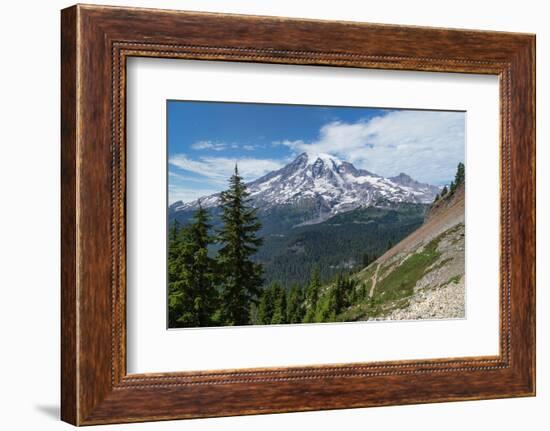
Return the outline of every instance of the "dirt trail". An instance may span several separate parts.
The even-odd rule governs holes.
[[[380,263],[378,263],[374,274],[372,278],[372,285],[369,294],[369,298],[372,298],[373,294],[377,281],[378,274],[380,266]]]

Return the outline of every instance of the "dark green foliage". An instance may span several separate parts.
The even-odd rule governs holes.
[[[216,260],[211,256],[214,240],[208,233],[212,227],[209,214],[199,205],[198,209],[188,220],[186,225],[181,228],[178,219],[173,222],[168,234],[169,246],[168,253],[169,327],[187,327],[249,324],[251,311],[256,302],[263,282],[261,265],[251,259],[263,241],[256,235],[261,226],[256,216],[255,210],[249,206],[248,194],[236,167],[235,172],[230,180],[229,189],[221,194],[221,204],[220,219],[223,223],[215,239],[219,249]],[[281,305],[284,309],[283,315],[286,315],[286,298]]]
[[[288,289],[294,283],[305,285],[309,282],[310,274],[314,267],[318,267],[320,279],[325,284],[340,272],[360,269],[368,265],[365,260],[372,261],[385,252],[389,239],[394,245],[416,229],[423,223],[426,205],[422,204],[403,203],[385,207],[373,207],[361,208],[337,215],[321,223],[296,227],[279,234],[272,234],[265,237],[265,243],[254,258],[264,266],[264,277],[266,284],[277,281]],[[262,224],[268,215],[260,213]]]
[[[460,185],[464,183],[465,179],[465,168],[464,164],[460,162],[457,167],[457,171],[456,172],[454,181],[451,182],[450,189],[450,193],[453,194],[458,187]]]
[[[465,179],[465,168],[464,163],[460,162],[457,167],[457,171],[455,177],[455,186],[459,186],[460,184],[464,183]]]
[[[331,306],[332,310],[336,314],[340,313],[344,307],[345,307],[349,304],[346,290],[347,286],[345,281],[341,273],[337,277],[335,288],[331,289],[330,295],[332,296]]]
[[[225,325],[245,325],[250,323],[250,305],[256,301],[262,284],[262,266],[251,259],[262,243],[262,239],[258,237],[257,233],[261,227],[256,215],[256,210],[250,206],[249,196],[244,183],[235,165],[235,171],[229,181],[229,189],[221,193],[220,198],[222,228],[218,231],[217,240],[220,245],[217,260],[220,276],[221,306],[221,316]]]
[[[261,220],[262,226],[261,234],[266,238],[272,235],[278,235],[290,231],[295,227],[308,220],[314,219],[318,212],[314,199],[308,200],[304,199],[298,204],[286,204],[274,206],[267,211],[261,211],[259,215]]]
[[[195,213],[190,224],[182,228],[177,224],[173,225],[169,233],[169,264],[168,268],[169,314],[169,327],[184,327],[207,326],[214,324],[213,318],[217,305],[217,293],[215,285],[215,263],[208,255],[208,247],[212,240],[208,233],[210,227],[208,213],[199,204],[199,209]]]
[[[327,282],[340,272],[363,268],[363,258],[366,253],[374,260],[386,250],[388,239],[395,244],[422,225],[427,204],[403,203],[396,204],[381,202],[382,207],[373,207],[361,208],[337,215],[321,223],[309,225],[298,225],[311,215],[312,208],[304,203],[299,207],[287,205],[265,211],[259,210],[257,215],[262,227],[258,234],[263,237],[264,242],[252,259],[263,265],[264,287],[277,280],[287,290],[294,282],[305,286],[315,265],[319,267],[321,282]],[[220,207],[211,208],[212,223],[216,230],[222,227]],[[190,216],[187,211],[175,214],[168,214],[172,224],[176,220],[183,224],[188,222]],[[221,245],[215,244],[210,247],[211,256],[215,255]]]
[[[308,323],[315,322],[315,316],[320,294],[321,282],[318,268],[314,268],[311,274],[311,278],[306,292],[306,302],[307,310],[304,318],[304,322]]]
[[[274,301],[273,306],[273,313],[270,324],[283,324],[288,323],[287,318],[287,304],[286,291],[282,288],[280,284],[274,282],[273,293],[273,297]]]
[[[281,324],[290,323],[288,318],[287,293],[279,283],[272,283],[271,285],[263,289],[260,295],[259,303],[257,307],[256,319],[252,323],[259,324]]]
[[[332,304],[333,308],[332,310],[336,315],[342,312],[344,308],[348,307],[356,301],[357,297],[356,289],[358,282],[347,275],[343,274],[339,274],[336,280],[336,284],[330,293],[332,296]]]
[[[435,196],[434,203],[448,194],[452,196],[460,185],[464,183],[465,179],[465,166],[461,161],[457,166],[457,170],[455,176],[455,178],[450,184],[448,188],[446,184],[440,194]]]
[[[334,296],[330,294],[330,290],[329,293],[321,297],[317,304],[315,311],[311,318],[306,323],[315,323],[332,322],[336,321],[336,314],[334,311],[335,307],[334,300]]]
[[[176,219],[172,224],[169,229],[168,236],[169,245],[175,244],[177,240],[178,234],[181,229],[181,225]]]
[[[371,262],[375,260],[375,256],[368,253],[363,253],[362,260],[362,265],[363,267],[367,267]]]
[[[273,285],[263,289],[261,294],[259,302],[257,309],[257,315],[254,324],[270,324],[273,317],[275,302],[275,298]]]
[[[301,323],[303,320],[305,312],[304,303],[305,300],[304,295],[304,291],[301,285],[297,284],[293,284],[288,293],[287,308],[287,317],[288,323]]]
[[[305,323],[317,323],[332,322],[340,320],[338,317],[345,309],[354,304],[358,299],[358,294],[357,289],[358,281],[350,276],[350,274],[339,273],[335,279],[329,285],[321,287],[320,293],[315,303],[306,301],[307,307],[306,315],[304,319]],[[315,285],[313,277],[309,287]],[[315,304],[314,306],[309,304]]]
[[[168,239],[168,312],[168,323],[171,328],[176,327],[178,318],[184,311],[182,298],[185,287],[183,280],[185,274],[184,271],[183,260],[180,255],[181,245],[178,239],[180,228],[179,223],[175,223],[169,228]]]
[[[360,284],[360,285],[357,292],[357,299],[362,300],[364,300],[368,298],[368,296],[369,292],[367,283],[364,282]]]

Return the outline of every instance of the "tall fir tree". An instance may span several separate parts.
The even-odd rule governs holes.
[[[181,254],[181,245],[180,236],[181,226],[176,219],[169,228],[168,237],[168,313],[169,327],[173,328],[177,326],[177,319],[183,312],[183,304],[181,300],[185,286],[183,280],[185,276],[183,261]]]
[[[273,313],[272,318],[270,324],[283,324],[287,323],[287,303],[286,292],[279,283],[273,283],[272,290],[273,288],[273,296],[274,300]]]
[[[225,325],[244,325],[250,323],[250,309],[252,304],[256,303],[262,283],[262,266],[251,259],[262,243],[262,239],[256,236],[261,227],[256,214],[256,210],[251,207],[249,196],[242,178],[239,173],[236,165],[235,170],[229,181],[229,188],[220,194],[220,206],[222,210],[221,218],[223,226],[218,233],[217,240],[221,246],[218,253],[218,262],[220,274],[221,300],[221,317]]]
[[[335,284],[332,288],[330,292],[331,297],[330,300],[330,304],[331,312],[335,315],[337,315],[343,311],[343,309],[351,304],[350,297],[351,292],[352,294],[352,287],[353,285],[348,276],[341,273],[339,273],[336,279]]]
[[[169,253],[169,320],[172,327],[203,327],[215,324],[213,318],[217,305],[217,292],[215,284],[215,262],[208,254],[208,248],[212,241],[209,231],[211,227],[209,214],[199,203],[199,207],[193,216],[192,221],[180,230],[176,224],[169,233],[170,240]]]
[[[287,307],[287,315],[288,323],[302,323],[304,316],[304,292],[302,286],[299,284],[295,284],[291,286],[288,296]]]
[[[455,180],[454,182],[456,187],[465,182],[465,168],[464,163],[460,162],[457,167],[457,171],[455,176]]]
[[[315,322],[315,318],[317,306],[319,299],[321,285],[320,278],[319,270],[316,266],[311,273],[310,282],[307,289],[306,296],[307,309],[304,318],[304,322],[309,323]]]
[[[331,298],[331,307],[332,311],[336,314],[340,313],[344,305],[345,297],[345,283],[344,276],[340,272],[336,279],[335,286],[330,290]]]
[[[270,324],[273,316],[274,306],[274,302],[273,291],[270,286],[264,288],[261,293],[259,303],[257,307],[257,312],[256,319],[255,323],[261,325]]]

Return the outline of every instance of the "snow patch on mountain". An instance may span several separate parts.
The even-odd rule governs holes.
[[[318,208],[318,215],[313,222],[322,221],[336,214],[364,206],[373,206],[380,202],[398,202],[431,203],[439,191],[438,187],[417,182],[407,175],[403,173],[395,177],[385,178],[363,169],[358,169],[352,164],[327,154],[311,154],[303,153],[290,163],[277,171],[273,171],[247,184],[253,205],[263,211],[282,205],[298,205],[307,202]],[[177,202],[170,206],[171,211],[182,211],[194,209],[198,206],[199,200],[187,203]],[[219,194],[215,194],[199,199],[202,207],[213,207],[218,204]]]

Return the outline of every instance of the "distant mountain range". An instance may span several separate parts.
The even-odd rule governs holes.
[[[279,213],[283,208],[286,214],[289,210],[294,213],[291,218],[295,225],[320,223],[336,215],[359,208],[400,203],[410,203],[427,204],[433,201],[440,188],[435,186],[419,182],[404,173],[388,178],[375,174],[363,169],[358,169],[352,164],[326,154],[320,154],[313,156],[303,153],[290,163],[279,170],[273,171],[247,184],[253,206],[257,207],[263,213],[273,212]],[[199,200],[186,203],[179,201],[169,206],[169,220],[177,219],[198,207]],[[201,206],[208,208],[218,207],[219,193],[200,198]]]

